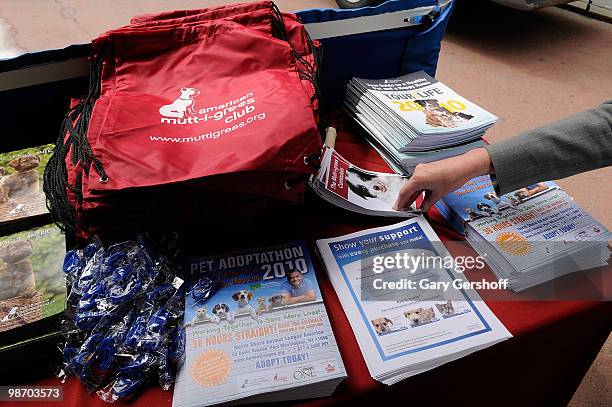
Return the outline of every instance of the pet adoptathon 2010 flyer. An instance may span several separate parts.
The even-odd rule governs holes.
[[[576,204],[571,197],[552,182],[546,182],[522,189],[526,191],[532,190],[536,192],[530,196],[525,192],[520,204],[508,210],[498,212],[489,216],[479,217],[471,222],[471,226],[483,239],[487,241],[517,270],[523,273],[527,273],[546,264],[550,264],[564,256],[577,253],[597,242],[606,242],[610,237],[610,232],[601,224]],[[579,265],[584,259],[578,256],[572,259]],[[594,253],[607,251],[605,245]]]
[[[301,387],[282,397],[305,398],[317,393],[316,387],[331,393],[333,382],[339,383],[346,375],[342,361],[325,308],[306,244],[298,241],[274,246],[245,250],[224,255],[193,259],[186,265],[194,277],[187,294],[185,304],[186,346],[185,359],[177,375],[173,406],[200,406],[220,403],[257,395],[257,401],[271,401],[276,399],[275,394],[261,394]],[[202,288],[211,280],[220,281],[219,288],[208,296]]]

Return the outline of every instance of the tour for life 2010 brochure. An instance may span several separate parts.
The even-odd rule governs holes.
[[[335,238],[318,240],[317,245],[331,281],[352,327],[372,377],[386,384],[391,384],[509,338],[510,334],[472,288],[459,288],[470,282],[452,268],[448,268],[435,261],[431,262],[431,266],[406,268],[391,265],[380,270],[381,260],[408,257],[415,259],[452,259],[431,227],[422,216],[393,225],[371,229]],[[393,285],[382,286],[386,283],[397,283]],[[454,288],[454,281],[460,283]]]
[[[185,358],[178,372],[173,402],[174,407],[211,405],[233,401],[237,403],[277,401],[329,396],[346,376],[345,370],[321,295],[307,246],[304,242],[297,241],[278,245],[238,251],[216,256],[195,258],[187,263],[188,271],[197,276],[190,285],[185,303],[186,347]],[[223,286],[208,296],[198,288],[211,279],[221,281]]]
[[[396,151],[403,153],[425,152],[456,146],[476,140],[490,127],[494,124],[497,118],[482,108],[459,95],[447,86],[421,71],[394,78],[380,79],[352,78],[348,83],[345,101],[345,105],[350,115],[365,127],[381,143],[390,143]]]

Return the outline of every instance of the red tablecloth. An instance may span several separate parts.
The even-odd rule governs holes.
[[[506,405],[517,404],[540,405],[555,405],[567,403],[609,334],[612,326],[612,303],[592,301],[511,301],[514,297],[508,293],[508,301],[487,301],[488,305],[514,336],[509,340],[433,370],[416,376],[390,387],[375,382],[370,376],[347,319],[320,262],[315,258],[315,265],[324,299],[349,378],[339,387],[334,396],[324,399],[305,401],[299,405],[318,406],[340,404],[389,403],[393,402],[439,404],[444,402],[477,405]],[[268,224],[262,226],[268,233],[277,234],[277,240],[288,238],[306,238],[314,252],[314,240],[339,235],[395,222],[352,215],[316,202],[311,202],[301,207],[275,213],[276,225]],[[367,169],[382,171],[389,171],[383,160],[369,146],[353,135],[340,131],[335,148],[352,162]],[[71,379],[63,385],[64,397],[63,406],[98,406],[107,405],[95,395],[88,395],[77,380]],[[163,391],[158,388],[149,388],[128,404],[134,406],[159,407],[171,405],[172,391]],[[442,240],[458,240],[462,238],[446,226],[438,213],[432,210],[429,215],[433,225]],[[55,386],[59,384],[57,379],[51,377],[29,384]],[[30,403],[20,402],[13,405],[21,407],[29,404],[37,406],[59,404],[42,402]],[[581,285],[581,280],[566,280],[569,285]],[[595,272],[609,275],[610,269]],[[485,278],[493,279],[491,272]]]

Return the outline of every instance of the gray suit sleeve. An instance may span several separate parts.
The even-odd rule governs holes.
[[[499,194],[504,194],[538,182],[563,178],[583,172],[612,165],[612,99],[593,109],[582,112],[545,126],[526,132],[507,140],[486,146],[492,162],[497,180],[496,188]]]

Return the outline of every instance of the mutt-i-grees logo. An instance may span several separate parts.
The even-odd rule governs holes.
[[[201,122],[216,121],[222,120],[226,123],[231,123],[255,110],[253,93],[250,92],[234,100],[229,101],[223,104],[196,109],[196,98],[201,94],[197,89],[190,87],[184,87],[180,89],[180,95],[171,103],[163,106],[158,110],[161,116],[161,123],[174,125],[197,124]]]

